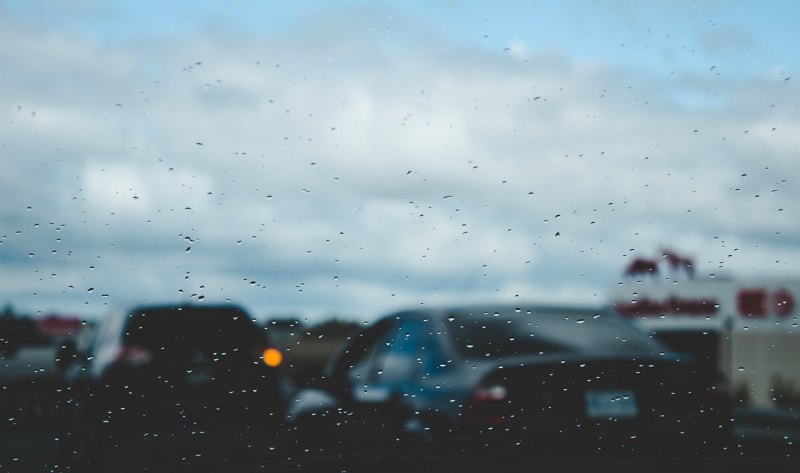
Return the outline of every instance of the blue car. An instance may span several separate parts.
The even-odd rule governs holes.
[[[726,380],[717,368],[687,355],[674,353],[611,311],[575,308],[499,305],[412,310],[390,314],[353,336],[330,363],[322,377],[297,393],[287,413],[299,446],[306,451],[337,453],[370,445],[376,448],[410,444],[430,448],[532,448],[541,451],[567,446],[571,449],[634,451],[679,445],[701,448],[724,445],[729,435],[731,418]]]

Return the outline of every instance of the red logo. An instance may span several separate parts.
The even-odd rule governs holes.
[[[715,298],[682,298],[674,294],[664,299],[653,299],[646,297],[641,299],[628,302],[619,302],[614,305],[615,310],[620,314],[626,317],[656,317],[670,314],[675,316],[708,317],[717,315],[719,303]]]
[[[776,314],[780,317],[786,317],[794,311],[795,302],[792,293],[785,288],[778,289],[770,293],[765,288],[748,288],[740,290],[737,296],[737,307],[740,316],[754,318],[764,318],[770,313]]]

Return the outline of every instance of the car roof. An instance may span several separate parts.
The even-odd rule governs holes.
[[[239,312],[243,314],[247,314],[246,310],[239,306],[234,304],[191,304],[186,303],[182,304],[169,304],[149,305],[137,306],[127,314],[152,313],[177,313],[200,312]]]
[[[543,316],[552,316],[567,317],[573,315],[581,315],[610,314],[609,308],[604,306],[573,306],[550,304],[512,304],[506,303],[488,304],[484,303],[474,305],[431,307],[398,311],[384,317],[385,319],[396,318],[414,318],[418,319],[435,318],[441,318],[452,316],[488,317],[496,313],[506,314],[515,313],[533,314]]]

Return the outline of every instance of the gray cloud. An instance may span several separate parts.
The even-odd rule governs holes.
[[[365,317],[399,306],[470,299],[539,299],[601,303],[631,254],[653,253],[664,244],[695,255],[703,271],[763,273],[790,269],[798,259],[798,226],[789,216],[797,199],[796,85],[767,75],[756,77],[634,74],[605,64],[579,64],[560,54],[519,47],[514,54],[478,52],[445,41],[411,18],[387,19],[385,12],[367,11],[359,15],[316,17],[280,34],[236,36],[224,29],[213,35],[103,44],[62,32],[3,24],[0,55],[15,73],[0,78],[6,105],[0,106],[2,146],[0,273],[7,282],[4,299],[33,309],[99,314],[109,304],[200,298],[238,301],[261,316],[272,312],[339,313]]]

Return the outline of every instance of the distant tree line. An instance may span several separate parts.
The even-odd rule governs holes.
[[[312,324],[308,324],[296,317],[287,317],[275,318],[268,320],[265,324],[265,328],[269,331],[291,333],[306,338],[330,337],[335,338],[344,338],[358,329],[361,325],[356,322],[348,320],[344,320],[334,316],[334,317]]]

